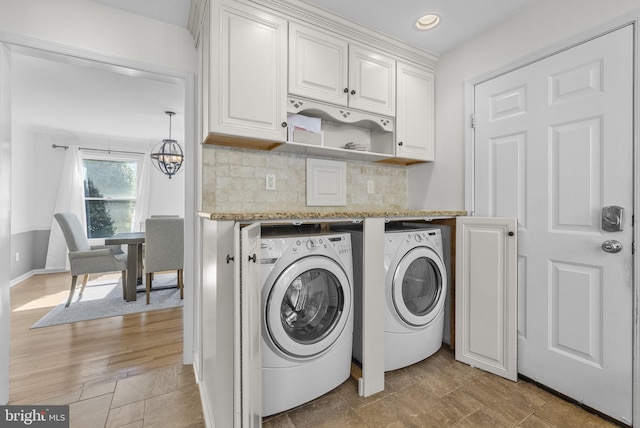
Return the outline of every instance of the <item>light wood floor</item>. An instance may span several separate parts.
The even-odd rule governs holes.
[[[67,297],[71,278],[68,273],[36,275],[11,288],[10,393],[10,404],[31,404],[76,390],[137,375],[159,368],[182,363],[182,326],[183,310],[179,308],[60,325],[30,330],[30,326]]]

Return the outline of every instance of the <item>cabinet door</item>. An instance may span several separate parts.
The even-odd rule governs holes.
[[[376,53],[358,46],[351,45],[349,49],[349,107],[390,116],[395,115],[396,64],[395,60]]]
[[[398,63],[397,72],[397,104],[396,127],[396,157],[428,161],[434,161],[434,77],[431,71],[413,65]]]
[[[212,25],[216,25],[211,32],[212,62],[211,67],[210,90],[210,132],[276,141],[286,141],[286,129],[282,125],[286,120],[286,93],[287,21],[280,18],[237,3],[233,7],[225,5],[212,6]]]
[[[346,106],[348,99],[348,44],[345,40],[337,38],[325,33],[291,23],[289,34],[289,93],[335,104]]]
[[[458,217],[456,224],[456,306],[455,310],[456,342],[455,350],[456,359],[463,362],[514,381],[517,379],[517,220],[513,218]]]
[[[240,382],[235,384],[240,395],[241,422],[240,426],[249,428],[261,426],[262,414],[262,368],[261,345],[261,301],[260,264],[260,245],[261,231],[260,224],[256,223],[241,229],[240,234],[240,274],[235,283],[240,285],[236,289],[236,312],[239,316],[234,325],[241,326],[237,340],[235,364],[240,370]],[[238,223],[235,230],[239,229]]]

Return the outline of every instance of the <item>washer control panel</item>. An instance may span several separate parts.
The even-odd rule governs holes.
[[[296,252],[303,251],[312,252],[333,247],[336,252],[341,255],[350,253],[351,249],[350,240],[345,236],[325,235],[327,236],[313,236],[296,239],[292,246],[291,251]]]
[[[436,232],[431,231],[414,231],[416,232],[407,233],[407,238],[409,241],[420,242],[427,241],[432,238],[429,237],[434,237],[436,236]]]

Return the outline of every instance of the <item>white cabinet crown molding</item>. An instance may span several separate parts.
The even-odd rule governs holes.
[[[389,36],[362,26],[352,21],[297,0],[243,0],[249,3],[262,6],[282,14],[289,20],[310,24],[319,29],[323,29],[351,40],[376,49],[394,57],[410,61],[433,70],[438,59],[438,55],[409,46]]]

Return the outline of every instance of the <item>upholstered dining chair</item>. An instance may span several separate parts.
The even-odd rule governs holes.
[[[89,274],[114,272],[121,271],[122,275],[123,290],[126,283],[126,254],[117,246],[90,246],[84,230],[77,216],[72,213],[65,212],[61,213],[55,213],[54,216],[61,228],[68,248],[68,254],[72,279],[70,292],[65,307],[69,306],[73,298],[77,283],[78,275],[84,275],[82,286],[79,295],[82,295],[87,283]]]
[[[146,219],[145,225],[145,254],[144,259],[146,286],[146,303],[150,304],[150,292],[152,288],[154,273],[164,271],[177,271],[177,286],[180,291],[180,298],[182,299],[184,295],[183,289],[184,243],[184,219],[175,217],[153,217]]]

